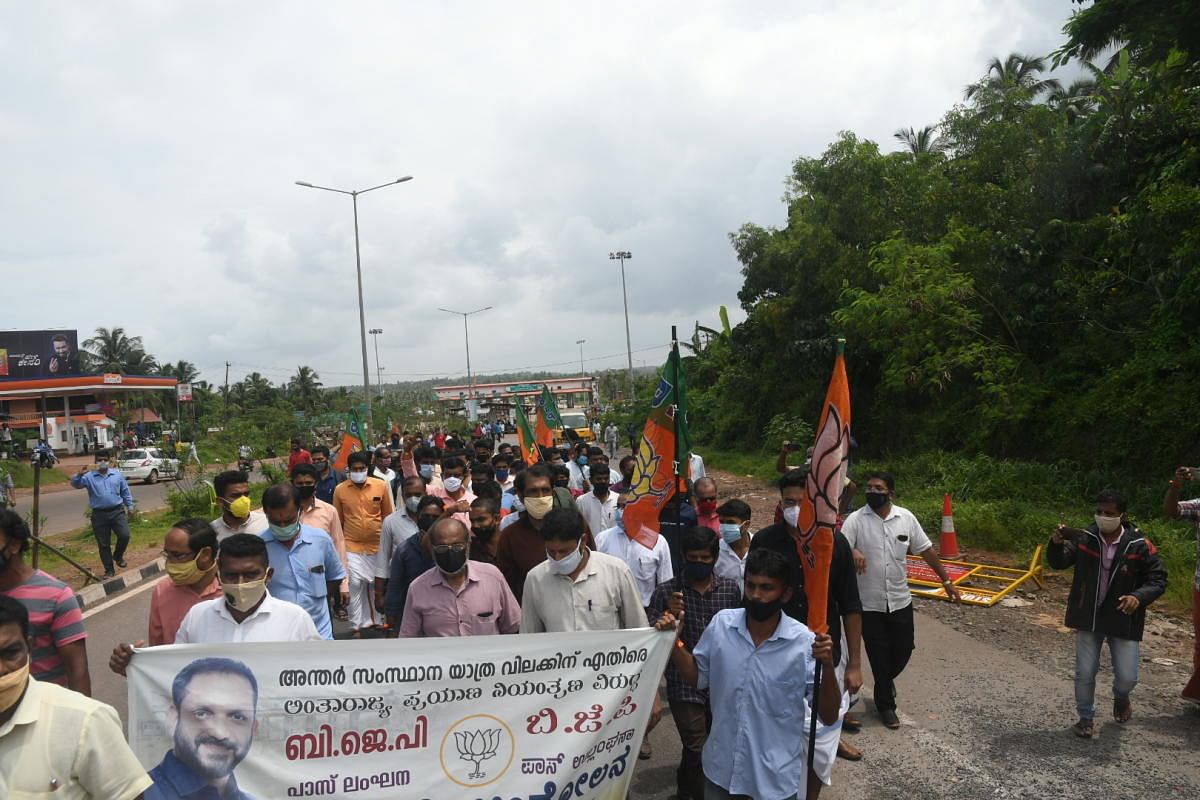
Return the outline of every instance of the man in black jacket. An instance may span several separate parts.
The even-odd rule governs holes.
[[[1072,727],[1076,735],[1088,739],[1094,734],[1095,686],[1101,648],[1107,639],[1113,664],[1114,719],[1121,724],[1133,715],[1129,696],[1136,685],[1146,607],[1166,591],[1167,573],[1153,543],[1125,518],[1127,503],[1122,495],[1107,489],[1096,498],[1095,523],[1082,532],[1059,525],[1049,543],[1048,562],[1055,569],[1075,568],[1064,624],[1076,630],[1075,700],[1080,720]]]

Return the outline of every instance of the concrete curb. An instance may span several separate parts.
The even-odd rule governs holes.
[[[149,580],[156,579],[165,573],[165,559],[160,558],[139,568],[126,571],[97,584],[91,584],[82,588],[75,596],[80,608],[85,610],[89,607],[104,601],[113,595],[139,585]]]

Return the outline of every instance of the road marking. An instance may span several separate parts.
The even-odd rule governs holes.
[[[124,593],[95,607],[84,612],[82,616],[85,619],[91,616],[138,595],[154,587],[157,582],[156,580],[148,580],[142,586]]]

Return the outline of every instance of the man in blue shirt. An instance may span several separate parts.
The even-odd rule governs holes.
[[[259,535],[266,543],[270,567],[274,570],[268,588],[273,597],[300,605],[312,618],[318,632],[325,639],[332,639],[332,629],[327,598],[330,593],[338,593],[345,573],[334,543],[327,533],[317,528],[301,525],[299,521],[299,504],[293,487],[287,483],[268,487],[263,496],[263,508],[269,523],[268,530]],[[341,597],[344,606],[349,601],[344,593]]]
[[[317,479],[315,496],[324,502],[332,504],[333,493],[337,486],[346,479],[344,473],[331,467],[329,448],[324,445],[318,445],[313,447],[310,453],[312,460],[312,465],[317,469]]]
[[[126,479],[119,471],[111,470],[107,455],[102,455],[97,460],[95,469],[89,472],[85,465],[70,480],[70,485],[76,489],[86,488],[88,492],[92,527],[105,572],[104,577],[115,576],[114,565],[125,568],[127,564],[123,557],[129,541],[128,512],[132,512],[134,501]],[[117,542],[115,553],[111,549],[111,538],[115,531]]]
[[[803,731],[807,693],[816,659],[821,662],[823,675],[817,711],[825,725],[837,722],[842,690],[834,675],[832,639],[826,634],[815,635],[804,625],[781,612],[792,591],[791,564],[776,552],[757,549],[747,556],[743,608],[718,610],[691,654],[679,638],[670,658],[684,684],[708,691],[713,724],[701,756],[706,782],[704,800],[794,800],[806,782],[807,770]],[[667,611],[655,625],[660,630],[681,629],[682,610],[677,616]]]

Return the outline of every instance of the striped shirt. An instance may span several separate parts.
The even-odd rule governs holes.
[[[72,589],[64,583],[37,569],[25,584],[0,592],[17,600],[25,606],[29,614],[30,636],[33,645],[31,675],[37,680],[66,686],[67,679],[65,664],[59,652],[60,647],[86,638],[82,614]]]

